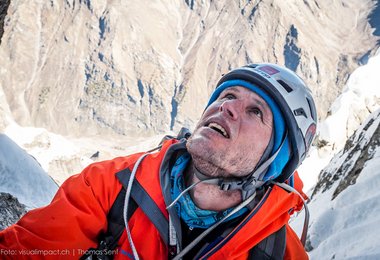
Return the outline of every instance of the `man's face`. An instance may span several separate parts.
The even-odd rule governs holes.
[[[273,115],[268,105],[259,95],[244,87],[237,86],[225,89],[219,96],[204,112],[187,144],[188,150],[192,156],[195,166],[203,173],[210,176],[228,177],[235,176],[237,177],[249,174],[255,167],[265,150],[271,137],[273,122]]]

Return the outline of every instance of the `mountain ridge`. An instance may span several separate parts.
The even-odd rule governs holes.
[[[335,1],[331,4],[315,1],[303,2],[298,5],[274,1],[220,1],[214,2],[180,1],[157,2],[153,4],[147,1],[110,2],[104,1],[81,1],[73,0],[62,3],[52,2],[10,2],[0,53],[3,58],[0,62],[0,88],[4,92],[1,107],[8,117],[1,120],[3,125],[9,124],[9,117],[22,126],[44,127],[50,131],[65,135],[106,135],[145,136],[179,130],[181,126],[192,128],[201,113],[209,95],[220,76],[228,70],[251,62],[266,61],[282,64],[296,70],[308,83],[314,91],[319,109],[320,118],[324,118],[331,103],[340,92],[349,75],[358,65],[361,59],[376,46],[378,37],[373,36],[368,18],[375,5],[375,1]],[[293,14],[294,20],[288,17],[289,12]]]
[[[380,232],[378,216],[380,209],[378,202],[380,195],[378,188],[380,181],[380,174],[378,170],[380,165],[380,144],[379,140],[380,126],[380,108],[369,115],[367,119],[347,141],[345,147],[337,153],[320,174],[309,201],[308,206],[311,216],[306,248],[311,259],[376,259],[380,258],[380,252],[377,241],[372,238]],[[299,216],[290,224],[300,231],[303,224],[303,217]]]

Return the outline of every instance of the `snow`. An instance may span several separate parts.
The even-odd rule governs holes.
[[[380,171],[380,147],[377,147],[374,157],[366,163],[355,184],[348,187],[332,201],[332,194],[338,184],[338,181],[328,190],[323,193],[318,193],[308,205],[311,215],[308,235],[313,249],[309,253],[310,259],[380,259],[380,250],[378,238],[380,233],[380,202]],[[320,139],[328,141],[328,145],[320,149],[312,148],[308,157],[299,168],[298,171],[305,184],[304,189],[310,195],[322,169],[336,172],[338,165],[342,165],[342,161],[329,162],[343,145],[349,135],[348,130],[350,123],[352,128],[357,128],[357,122],[353,117],[360,114],[359,110],[367,110],[365,114],[379,109],[380,105],[380,72],[380,51],[378,50],[375,56],[370,59],[367,65],[360,67],[352,73],[343,92],[331,106],[331,115],[321,122],[318,132]],[[291,225],[300,236],[304,219],[304,212],[291,219]],[[376,120],[380,120],[378,115]],[[341,160],[346,159],[342,156]]]
[[[58,186],[43,170],[35,159],[29,155],[4,134],[0,134],[0,191],[3,192],[9,193],[18,198],[21,203],[27,206],[28,209],[44,206],[49,203],[56,192],[58,188]]]
[[[43,169],[60,185],[70,176],[77,173],[95,161],[90,158],[95,152],[99,151],[100,157],[95,160],[104,160],[111,159],[118,156],[124,156],[132,153],[149,150],[157,146],[163,136],[162,135],[145,138],[124,138],[120,137],[116,139],[111,137],[99,136],[75,138],[66,137],[49,132],[45,128],[22,127],[13,122],[5,129],[4,133],[8,136],[24,149],[38,161]],[[66,166],[61,169],[56,166],[57,164]],[[73,163],[78,165],[72,166]]]
[[[9,193],[18,198],[21,203],[26,205],[28,209],[31,209],[47,205],[56,193],[59,184],[61,184],[71,175],[78,173],[76,170],[69,173],[65,173],[56,169],[52,170],[52,164],[57,161],[68,164],[72,159],[79,158],[79,164],[75,169],[81,170],[94,161],[90,157],[94,151],[100,151],[101,156],[100,160],[104,160],[137,152],[150,150],[158,145],[163,136],[159,135],[148,138],[128,138],[110,139],[102,136],[92,137],[74,138],[66,137],[49,132],[45,128],[21,127],[12,120],[2,135],[0,132],[0,192],[4,192]]]
[[[319,135],[320,139],[327,141],[334,146],[334,150],[340,150],[343,146],[346,140],[359,125],[359,121],[364,119],[372,112],[376,110],[380,107],[380,89],[379,85],[380,79],[380,75],[379,71],[380,65],[380,48],[374,57],[370,58],[367,64],[356,69],[350,76],[342,94],[335,100],[330,108],[331,115],[327,117],[325,121],[320,124],[319,129]]]
[[[350,76],[344,89],[342,94],[334,101],[330,109],[331,113],[324,121],[319,123],[317,131],[318,140],[328,141],[327,145],[319,149],[312,147],[308,156],[298,169],[299,174],[304,183],[304,191],[309,193],[315,184],[322,169],[329,163],[332,158],[339,150],[343,148],[345,142],[349,136],[353,134],[354,130],[358,128],[361,122],[365,120],[370,113],[380,108],[380,88],[379,84],[380,80],[380,47],[374,56],[370,58],[367,64],[356,69]]]
[[[55,158],[60,157],[66,157],[74,155],[79,153],[80,149],[71,142],[62,136],[56,134],[50,133],[45,129],[41,128],[27,127],[21,127],[15,123],[12,123],[6,128],[4,133],[17,143],[18,145],[27,149],[29,153],[35,157],[41,165],[44,170],[48,171],[49,167],[49,163]]]
[[[309,240],[313,249],[309,252],[310,259],[380,259],[380,249],[378,240],[376,238],[380,232],[380,205],[378,202],[380,198],[380,176],[379,172],[380,162],[380,146],[376,146],[376,150],[368,151],[373,154],[371,159],[366,161],[355,184],[349,186],[344,190],[332,201],[332,195],[339,184],[341,179],[336,180],[329,189],[323,192],[319,191],[308,204],[311,215],[309,227]],[[336,173],[338,168],[345,162],[343,175],[351,170],[357,158],[362,151],[354,148],[358,147],[363,148],[371,138],[373,134],[380,124],[380,109],[373,113],[360,127],[352,142],[356,145],[345,153],[342,151],[338,153],[324,170],[331,173]],[[303,223],[303,213],[292,220],[291,225],[300,235]],[[367,123],[371,120],[372,122],[371,126],[367,128]]]
[[[367,162],[355,185],[351,185],[331,202],[331,196],[334,189],[319,195],[316,199],[311,202],[309,208],[313,215],[311,220],[309,234],[313,249],[310,253],[311,259],[344,259],[356,257],[362,259],[380,259],[380,250],[379,243],[377,239],[380,231],[380,218],[378,217],[380,212],[380,192],[379,188],[380,182],[380,175],[373,173],[377,173],[380,165],[380,149],[378,149],[373,159]]]
[[[309,194],[314,186],[318,179],[318,176],[322,169],[329,163],[332,158],[334,154],[331,152],[322,152],[315,147],[312,147],[307,158],[305,160],[297,170],[301,179],[302,179],[304,185],[303,189],[306,194]]]

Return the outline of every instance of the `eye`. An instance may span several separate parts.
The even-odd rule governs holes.
[[[236,96],[234,94],[230,93],[225,93],[221,98],[221,99],[225,99],[229,100],[236,99]]]
[[[255,107],[251,108],[248,110],[248,112],[249,114],[257,116],[262,119],[263,117],[263,113],[259,108]]]

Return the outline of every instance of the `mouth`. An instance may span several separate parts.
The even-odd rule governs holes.
[[[227,131],[224,127],[217,123],[213,122],[212,122],[205,126],[210,128],[222,135],[223,137],[228,138],[229,138],[229,135]]]

